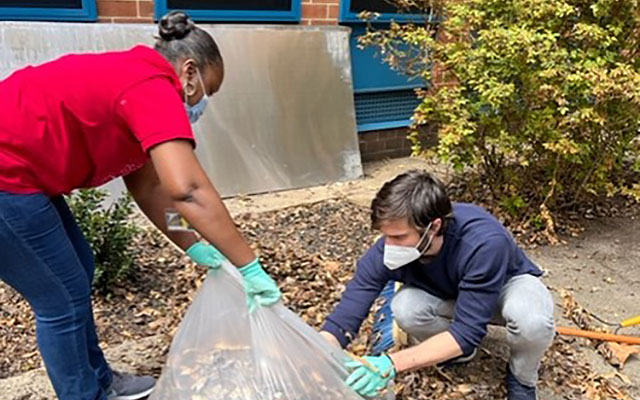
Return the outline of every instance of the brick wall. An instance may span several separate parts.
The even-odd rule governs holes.
[[[153,0],[97,0],[97,4],[99,20],[101,22],[134,23],[148,23],[152,22],[154,7]],[[301,13],[301,25],[336,25],[338,22],[339,6],[339,0],[302,0]]]
[[[100,22],[133,23],[151,23],[153,20],[154,5],[152,0],[97,0],[97,9]]]
[[[361,157],[363,162],[373,161],[388,158],[404,157],[411,154],[410,143],[407,137],[407,129],[394,129],[392,130],[387,130],[364,132],[358,135]]]
[[[390,158],[405,157],[411,155],[411,142],[406,138],[409,132],[408,128],[395,129],[365,132],[358,134],[362,162],[366,162]],[[430,146],[434,145],[437,139],[435,130],[430,128],[422,128],[420,134],[420,138],[423,144]]]
[[[337,25],[339,13],[339,0],[302,0],[301,12],[302,14],[301,24],[306,25]]]

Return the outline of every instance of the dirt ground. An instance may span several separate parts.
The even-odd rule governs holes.
[[[560,314],[560,302],[557,290],[569,289],[579,304],[605,321],[616,322],[640,314],[640,217],[592,220],[581,237],[568,239],[566,244],[529,250],[529,254],[547,271],[546,282],[554,291],[558,325],[568,323]],[[604,359],[582,340],[575,341],[585,350],[585,355],[596,371],[606,374],[615,371]],[[634,357],[627,362],[622,371],[636,386],[635,399],[640,398],[640,358]],[[640,335],[638,326],[620,330],[619,334]]]
[[[544,281],[552,289],[556,302],[556,320],[558,325],[572,325],[562,316],[559,289],[568,290],[580,304],[593,313],[604,319],[615,321],[639,314],[640,264],[640,218],[636,216],[625,218],[589,220],[583,234],[575,238],[564,238],[564,243],[556,246],[546,246],[527,250],[533,259],[546,271]],[[341,198],[363,206],[369,206],[371,199],[381,184],[401,172],[410,168],[424,167],[444,173],[442,169],[415,159],[400,159],[367,165],[365,169],[366,176],[360,180],[298,190],[230,199],[225,202],[233,215],[256,214],[302,204],[308,204],[330,199]],[[165,334],[152,335],[143,339],[131,340],[104,346],[107,357],[119,369],[157,374],[161,366],[160,360],[166,352],[167,338]],[[0,398],[4,400],[50,399],[54,397],[43,370],[35,364],[33,369],[0,380]],[[631,384],[627,389],[633,399],[640,399],[640,359],[632,357],[621,371],[612,368],[588,341],[581,339],[572,339],[568,342],[577,350],[582,362],[586,360],[594,371],[603,375],[614,376],[617,371],[626,377]],[[457,381],[463,382],[467,370],[489,358],[486,354],[499,354],[505,351],[501,338],[504,332],[493,328],[485,344],[485,355],[468,367],[455,368],[450,372]],[[542,387],[540,399],[561,399],[570,398],[561,393],[554,393]],[[640,329],[629,328],[620,333],[640,335]],[[485,386],[493,382],[484,382]]]

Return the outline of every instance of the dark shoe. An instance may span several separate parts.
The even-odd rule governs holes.
[[[509,367],[507,367],[507,376],[506,380],[507,388],[508,400],[537,400],[536,387],[527,386],[522,384],[515,378],[511,372]]]
[[[148,376],[137,376],[113,371],[113,380],[107,392],[107,400],[136,400],[141,399],[149,395],[153,390],[155,383],[155,379]]]
[[[477,348],[474,348],[471,353],[467,354],[464,354],[455,358],[437,364],[437,366],[441,368],[445,368],[458,364],[466,363],[470,361],[476,357],[477,353]]]

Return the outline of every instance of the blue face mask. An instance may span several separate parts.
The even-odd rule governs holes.
[[[189,119],[190,123],[194,124],[197,122],[204,112],[208,103],[209,98],[208,97],[199,71],[196,70],[200,84],[201,84],[203,92],[203,96],[197,103],[193,105],[189,105],[187,102],[186,95],[185,96],[185,109]]]

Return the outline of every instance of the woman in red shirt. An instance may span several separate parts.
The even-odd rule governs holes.
[[[19,292],[35,311],[38,345],[57,396],[62,400],[134,400],[148,395],[153,387],[154,379],[116,373],[110,369],[99,347],[92,314],[90,293],[94,267],[91,251],[62,197],[77,188],[95,187],[122,175],[135,201],[152,222],[197,263],[217,267],[223,257],[213,246],[199,242],[192,232],[168,232],[164,218],[166,208],[175,208],[209,243],[213,243],[242,273],[250,305],[271,305],[278,301],[280,293],[275,283],[264,271],[258,259],[236,228],[219,195],[194,154],[194,138],[190,125],[203,113],[208,97],[220,89],[224,73],[223,61],[215,41],[182,12],[172,12],[161,19],[155,49],[139,45],[127,51],[65,56],[49,63],[19,70],[0,83],[0,247],[0,278]]]

